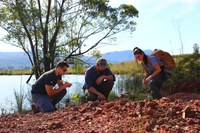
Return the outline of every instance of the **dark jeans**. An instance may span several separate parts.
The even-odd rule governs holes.
[[[33,104],[34,102],[39,109],[41,113],[42,111],[43,113],[47,112],[51,112],[56,110],[55,105],[64,97],[66,93],[66,89],[64,89],[64,90],[57,94],[52,96],[50,96],[43,94],[32,94],[32,95]]]
[[[162,86],[163,82],[162,77],[162,73],[161,73],[156,76],[151,80],[150,79],[149,87],[152,91],[152,98],[154,99],[158,99],[162,98],[161,93],[160,95],[160,90]]]
[[[103,94],[106,98],[107,101],[109,94],[113,87],[114,83],[114,81],[105,81],[101,83],[96,89],[97,91]],[[94,101],[98,99],[98,96],[95,94],[89,92],[88,89],[85,89],[84,92],[88,101]]]

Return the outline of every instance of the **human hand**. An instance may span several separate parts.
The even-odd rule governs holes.
[[[104,77],[103,76],[99,76],[101,77],[97,78],[96,83],[97,85],[101,84],[102,80],[103,82]]]
[[[71,87],[72,85],[72,84],[68,82],[66,82],[62,83],[67,87]]]
[[[101,101],[105,101],[106,99],[106,97],[102,94],[100,92],[98,96]]]
[[[145,84],[149,82],[152,78],[151,74],[150,76],[149,76],[143,80],[144,85]]]

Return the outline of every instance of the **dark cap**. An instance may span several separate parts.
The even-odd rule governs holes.
[[[99,58],[98,60],[97,58],[96,65],[102,67],[103,68],[107,68],[107,63],[106,59],[102,58]]]

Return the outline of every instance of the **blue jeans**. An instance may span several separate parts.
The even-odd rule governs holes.
[[[162,98],[161,93],[160,95],[160,90],[162,86],[163,82],[162,77],[162,73],[159,74],[150,80],[149,85],[149,87],[152,91],[152,98],[154,99],[158,99]]]
[[[66,89],[64,89],[64,90],[57,94],[52,96],[48,96],[47,94],[32,94],[32,99],[34,104],[35,103],[38,108],[39,108],[40,112],[44,113],[47,112],[51,112],[56,110],[55,105],[64,97],[66,93]]]
[[[101,83],[96,89],[98,91],[103,94],[106,98],[107,101],[109,94],[113,87],[114,83],[114,81],[105,81]],[[95,94],[89,92],[87,88],[84,90],[84,92],[86,96],[88,101],[94,101],[98,99],[98,96]]]

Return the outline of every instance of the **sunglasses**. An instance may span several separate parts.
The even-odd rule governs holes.
[[[106,66],[108,64],[104,63],[100,63],[99,66]]]

